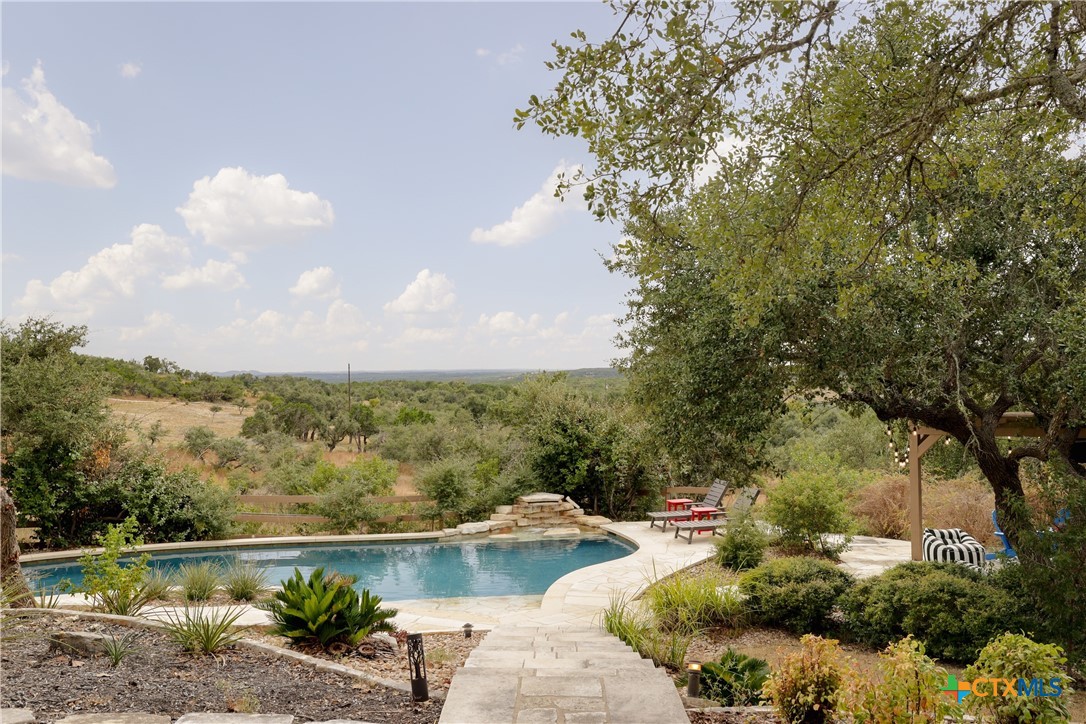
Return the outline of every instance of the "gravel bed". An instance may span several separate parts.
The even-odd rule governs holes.
[[[215,656],[187,654],[160,632],[67,616],[40,615],[25,617],[5,615],[0,624],[0,706],[32,709],[41,719],[52,720],[76,713],[143,712],[178,717],[189,712],[235,712],[293,714],[299,722],[348,719],[395,724],[422,724],[438,721],[442,700],[413,703],[409,693],[331,673],[248,649],[234,648]],[[83,631],[121,637],[136,630],[136,648],[114,668],[106,656],[80,657],[49,650],[49,634],[58,631]],[[357,666],[384,678],[407,680],[406,654],[400,668],[394,660]],[[444,667],[435,669],[442,681],[451,676]],[[338,663],[355,665],[350,656],[339,659]],[[428,650],[442,647],[425,638]]]

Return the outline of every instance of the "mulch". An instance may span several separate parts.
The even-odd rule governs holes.
[[[346,719],[395,724],[429,724],[439,719],[442,701],[412,702],[409,693],[327,672],[251,650],[236,647],[215,656],[186,653],[159,631],[138,629],[135,650],[114,667],[107,656],[80,657],[49,650],[49,635],[56,631],[86,631],[120,638],[134,630],[114,624],[59,616],[6,617],[0,626],[0,706],[34,710],[40,719],[52,720],[72,714],[142,712],[167,715],[174,718],[190,712],[229,712],[293,714],[299,722]]]

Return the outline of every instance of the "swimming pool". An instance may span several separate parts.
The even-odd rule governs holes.
[[[552,583],[568,573],[587,566],[624,557],[636,550],[633,546],[611,536],[587,536],[574,539],[510,540],[486,540],[454,542],[379,544],[318,544],[154,553],[151,562],[152,568],[173,572],[182,564],[211,560],[223,564],[238,560],[256,565],[265,571],[269,584],[274,585],[291,576],[297,566],[305,576],[318,567],[358,576],[357,588],[366,588],[388,601],[415,599],[543,594]],[[74,561],[61,564],[24,564],[23,571],[39,580],[33,586],[52,586],[67,578],[78,585],[82,577],[79,563]]]

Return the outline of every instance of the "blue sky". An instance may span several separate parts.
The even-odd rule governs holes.
[[[3,314],[8,323],[43,314],[90,328],[90,353],[126,358],[166,357],[190,369],[288,371],[353,369],[564,368],[607,365],[618,354],[612,343],[631,281],[608,273],[600,260],[621,237],[621,228],[594,221],[575,198],[561,203],[551,197],[555,172],[589,162],[582,143],[512,128],[513,111],[558,81],[542,64],[553,56],[550,43],[579,27],[598,39],[617,27],[609,7],[594,3],[327,3],[195,3],[37,4],[3,3]]]

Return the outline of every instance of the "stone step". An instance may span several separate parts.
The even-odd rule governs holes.
[[[440,719],[441,724],[560,722],[571,724],[626,722],[657,724],[688,721],[681,701],[670,677],[617,638],[595,628],[571,626],[567,627],[501,627],[487,635],[454,676]]]
[[[58,724],[170,724],[171,720],[170,716],[145,713],[88,713],[71,715],[54,721]],[[294,717],[289,715],[282,724],[292,724]]]
[[[543,647],[525,648],[498,648],[476,649],[480,654],[481,658],[486,658],[483,654],[495,653],[510,654],[518,654],[523,658],[557,658],[570,653],[590,654],[600,656],[628,656],[639,658],[638,653],[627,647],[571,647],[558,648]]]
[[[623,654],[554,657],[496,658],[471,656],[463,665],[470,668],[517,669],[563,668],[580,669],[596,666],[606,668],[639,669],[653,670],[655,667],[651,660]]]
[[[232,713],[190,713],[179,718],[174,724],[294,724],[294,715],[258,714]]]

